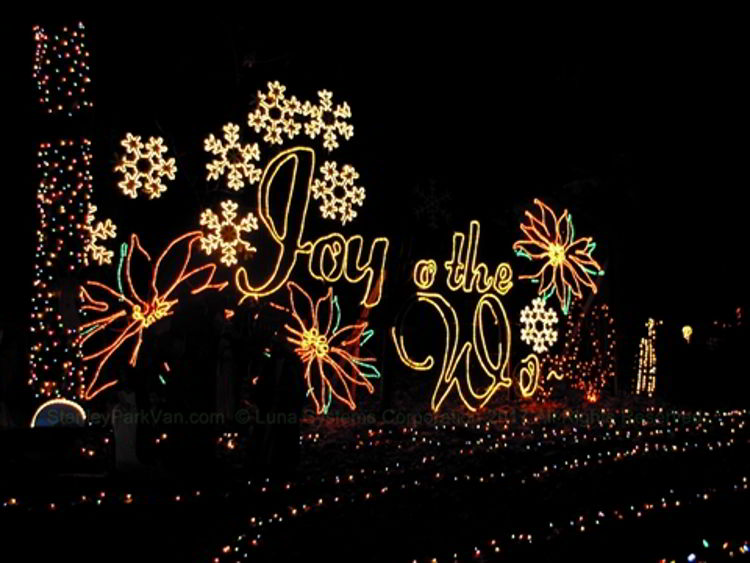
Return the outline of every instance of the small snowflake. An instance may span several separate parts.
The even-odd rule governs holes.
[[[99,265],[107,264],[111,264],[115,252],[107,249],[97,242],[116,238],[116,227],[110,219],[94,224],[97,207],[88,202],[88,211],[86,217],[86,224],[84,227],[87,233],[87,237],[83,255],[84,265],[89,266],[89,255],[91,260]]]
[[[338,136],[342,136],[348,140],[353,136],[353,126],[344,120],[351,118],[351,110],[347,102],[334,106],[332,100],[332,93],[324,90],[318,92],[319,104],[314,105],[307,101],[303,107],[303,114],[309,119],[305,124],[305,132],[312,140],[322,133],[323,139],[323,145],[329,152],[339,147]]]
[[[127,196],[137,198],[139,188],[151,199],[158,198],[168,189],[162,182],[163,177],[174,180],[176,171],[175,158],[164,159],[163,154],[168,150],[162,138],[150,137],[147,143],[141,142],[141,137],[127,133],[126,138],[120,142],[126,152],[115,167],[115,171],[122,173],[124,178],[117,184]]]
[[[549,346],[553,345],[557,341],[558,333],[552,328],[558,323],[558,317],[554,310],[545,308],[545,302],[542,298],[537,298],[532,301],[532,307],[526,306],[521,313],[521,340],[528,345],[533,345],[534,352],[539,353],[547,351]]]
[[[439,220],[448,221],[451,217],[446,205],[451,201],[451,193],[439,191],[434,181],[430,180],[426,189],[420,186],[415,189],[415,193],[419,201],[415,208],[415,215],[418,220],[425,219],[429,227],[433,229],[437,229],[439,225]]]
[[[302,126],[294,117],[301,115],[303,110],[303,105],[293,96],[287,100],[284,94],[286,87],[277,82],[268,82],[268,93],[258,92],[258,107],[248,117],[248,125],[258,133],[265,131],[263,140],[270,144],[282,144],[284,134],[291,140],[301,132]]]
[[[204,142],[204,149],[217,157],[206,165],[208,172],[207,180],[216,180],[222,175],[227,173],[227,183],[229,188],[238,191],[245,186],[244,178],[247,178],[249,184],[257,183],[261,179],[262,170],[256,167],[250,160],[258,161],[260,157],[260,151],[257,143],[243,145],[239,144],[239,126],[228,122],[223,128],[225,143],[211,134]]]
[[[353,185],[360,176],[351,165],[344,165],[339,172],[336,162],[326,161],[320,169],[323,178],[316,178],[312,185],[312,193],[315,200],[323,199],[319,208],[323,218],[334,219],[339,219],[343,225],[352,220],[358,215],[353,206],[362,206],[365,198],[365,188]]]
[[[200,218],[200,225],[207,227],[210,232],[201,239],[201,247],[208,254],[221,247],[221,262],[229,267],[237,263],[237,251],[253,252],[257,250],[249,243],[241,239],[241,233],[247,233],[258,229],[258,220],[251,211],[236,224],[238,203],[230,201],[225,201],[221,203],[222,210],[221,219],[210,209],[203,211]]]

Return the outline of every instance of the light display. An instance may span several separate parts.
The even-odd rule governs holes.
[[[507,294],[512,287],[512,270],[506,262],[498,265],[493,276],[489,275],[488,267],[482,263],[477,264],[477,253],[480,235],[480,223],[474,219],[470,224],[468,242],[464,253],[465,234],[458,232],[454,232],[452,242],[452,255],[450,260],[443,263],[448,272],[447,283],[448,288],[452,291],[462,290],[467,293],[475,291],[483,293],[493,289],[501,295]]]
[[[64,399],[52,399],[45,402],[39,406],[33,415],[31,420],[30,427],[32,428],[36,427],[39,416],[46,410],[58,405],[72,409],[80,418],[82,421],[86,421],[86,414],[83,408],[75,402]],[[62,422],[62,420],[58,420],[55,422]],[[63,418],[59,416],[55,418]]]
[[[54,143],[41,143],[37,155],[37,164],[40,174],[40,181],[37,192],[38,227],[36,233],[31,311],[29,367],[30,371],[29,383],[34,389],[35,398],[74,398],[78,396],[84,377],[80,351],[74,345],[78,320],[75,303],[74,278],[86,264],[87,244],[90,240],[88,231],[89,205],[92,192],[92,154],[90,141],[84,139],[80,141],[62,140]]]
[[[316,178],[311,187],[314,200],[323,199],[319,208],[323,218],[339,219],[343,225],[352,220],[358,215],[353,206],[362,206],[365,198],[365,188],[353,185],[360,176],[351,165],[344,165],[340,171],[337,168],[337,162],[327,161],[319,168],[323,178]]]
[[[483,294],[475,307],[473,325],[472,342],[462,342],[460,336],[460,327],[455,309],[444,297],[437,293],[417,292],[416,301],[430,304],[439,313],[445,332],[445,339],[439,373],[431,402],[432,411],[437,412],[450,393],[455,390],[463,404],[471,411],[475,411],[483,407],[499,389],[511,386],[511,380],[508,376],[508,365],[510,354],[510,329],[507,315],[500,299],[492,293]],[[423,371],[431,369],[436,364],[432,355],[419,362],[411,359],[406,349],[401,327],[392,327],[391,336],[398,355],[402,362],[412,370]],[[501,336],[496,356],[494,358],[488,349],[485,332],[483,311],[486,307],[493,316],[493,325],[500,328]],[[472,351],[482,370],[489,380],[483,385],[473,376],[470,364]],[[463,364],[463,378],[455,375],[460,364]],[[403,317],[408,313],[408,309],[404,312]]]
[[[229,200],[221,202],[221,219],[210,209],[203,211],[200,218],[200,226],[206,226],[210,232],[201,239],[201,247],[208,255],[217,249],[221,249],[221,262],[229,267],[237,263],[237,253],[238,249],[248,252],[253,252],[257,251],[251,244],[241,238],[242,233],[248,233],[258,229],[258,221],[254,214],[250,212],[238,222],[236,223],[238,203]]]
[[[123,178],[118,184],[123,193],[132,198],[137,198],[139,189],[147,195],[149,199],[159,198],[168,189],[162,180],[165,177],[173,181],[177,170],[174,158],[164,159],[164,153],[168,150],[161,137],[150,137],[146,143],[141,142],[141,137],[127,133],[126,138],[121,141],[121,145],[126,149],[126,153],[121,157],[114,170],[122,174]]]
[[[263,140],[270,144],[283,144],[283,134],[291,140],[300,133],[302,126],[295,118],[303,114],[303,105],[293,96],[287,100],[285,96],[286,86],[282,85],[277,81],[268,83],[268,93],[258,92],[258,108],[248,116],[248,125],[254,129],[256,133],[265,132]]]
[[[693,333],[693,330],[691,326],[687,325],[682,327],[682,333],[683,337],[688,344],[690,343],[691,337]]]
[[[556,294],[563,312],[567,315],[573,296],[582,298],[582,284],[597,293],[597,285],[591,277],[605,275],[600,266],[591,256],[596,246],[590,237],[576,238],[571,216],[566,209],[559,218],[548,206],[536,198],[534,202],[539,208],[539,217],[528,211],[524,212],[529,222],[520,226],[525,238],[514,243],[513,248],[517,255],[532,260],[544,260],[544,265],[535,275],[520,275],[519,279],[529,279],[539,284],[538,294],[546,301],[552,294]]]
[[[403,335],[404,321],[413,304],[424,302],[430,304],[439,313],[445,333],[443,357],[431,403],[432,411],[437,412],[450,393],[455,390],[462,403],[471,411],[482,409],[499,389],[510,386],[512,382],[508,375],[511,337],[509,321],[503,305],[497,294],[504,295],[513,287],[512,270],[506,262],[497,266],[493,276],[489,276],[489,269],[486,264],[476,262],[480,233],[479,221],[471,221],[468,238],[462,232],[454,232],[452,242],[452,255],[450,260],[443,262],[446,273],[446,284],[451,291],[476,292],[481,294],[474,311],[472,337],[471,342],[461,342],[458,317],[455,309],[447,299],[438,293],[424,291],[418,291],[414,300],[403,311],[397,324],[391,328],[391,338],[399,358],[404,365],[416,371],[428,371],[436,364],[431,354],[421,361],[412,359],[407,350]],[[425,290],[433,285],[437,270],[437,263],[431,259],[423,259],[416,262],[412,278],[418,290]],[[488,348],[485,323],[485,310],[492,314],[492,323],[499,335],[497,354],[493,355]],[[476,371],[471,369],[471,357],[476,359],[485,377],[477,376]],[[463,377],[456,377],[456,371],[460,363],[465,367]]]
[[[95,262],[99,265],[107,264],[111,264],[114,256],[114,251],[109,250],[97,242],[116,238],[116,227],[110,219],[95,224],[97,207],[88,202],[88,210],[85,228],[88,234],[86,244],[84,248],[84,264],[88,265],[90,261]]]
[[[85,109],[92,107],[93,103],[90,98],[91,69],[88,62],[90,55],[86,46],[86,32],[83,22],[75,25],[50,28],[37,25],[33,27],[35,46],[33,72],[39,104],[46,109],[48,114],[64,114],[69,117]]]
[[[589,402],[596,402],[605,387],[616,375],[615,336],[615,325],[606,303],[596,303],[588,310],[580,306],[566,317],[563,338],[563,348],[560,353],[547,355],[542,359],[550,380],[552,372],[554,378],[560,380],[564,378],[571,382],[571,386],[582,391]]]
[[[530,354],[521,361],[521,366],[519,382],[519,386],[521,394],[524,398],[532,397],[538,388],[540,379],[540,366],[538,356],[535,354]]]
[[[303,241],[303,232],[305,227],[311,191],[312,174],[315,169],[315,151],[308,147],[296,147],[282,151],[271,160],[267,166],[258,190],[258,207],[260,219],[277,246],[276,258],[272,272],[261,285],[252,285],[243,265],[236,271],[235,282],[244,299],[267,296],[277,291],[288,281],[299,255],[305,254],[309,255],[308,270],[313,278],[332,283],[343,277],[350,283],[366,282],[362,304],[369,309],[379,303],[381,297],[385,265],[389,242],[387,238],[377,237],[370,246],[367,260],[363,262],[362,255],[364,244],[363,237],[356,235],[346,238],[338,232],[323,236],[314,241]],[[285,200],[283,219],[275,219],[270,204],[272,188],[276,182],[278,172],[286,166],[292,166],[292,173]]]
[[[536,353],[542,353],[548,351],[548,346],[552,346],[557,340],[558,335],[557,331],[553,327],[557,324],[558,320],[557,314],[551,309],[547,309],[544,302],[541,298],[537,298],[532,301],[532,306],[526,306],[521,312],[521,340],[525,343],[531,346]]]
[[[211,134],[204,142],[204,149],[216,157],[212,162],[205,164],[208,171],[207,180],[217,180],[221,175],[226,175],[227,184],[229,188],[238,191],[244,187],[246,178],[249,184],[255,184],[260,180],[262,172],[261,168],[256,167],[252,160],[260,161],[260,150],[257,143],[241,145],[239,141],[239,126],[228,122],[223,128],[223,141],[216,138]]]
[[[130,357],[130,366],[136,364],[144,330],[165,317],[172,315],[179,299],[170,299],[173,292],[183,283],[199,275],[197,285],[189,293],[196,294],[207,289],[223,289],[228,282],[212,283],[216,267],[213,263],[189,269],[194,244],[203,237],[201,232],[189,232],[173,240],[154,262],[141,245],[137,235],[132,234],[125,262],[125,292],[118,291],[98,281],[86,281],[81,288],[82,310],[104,315],[81,324],[77,343],[83,351],[84,362],[96,360],[96,368],[93,376],[82,394],[83,399],[90,400],[102,391],[116,384],[117,380],[102,382],[103,368],[113,354],[130,339],[136,337]],[[148,295],[145,300],[136,290],[131,273],[134,258],[152,264]],[[163,259],[177,257],[181,263],[177,276],[164,278],[164,273],[159,272]],[[89,353],[84,350],[92,337],[106,330],[112,341]],[[118,285],[122,288],[122,280],[118,280]]]
[[[330,152],[339,147],[339,135],[348,141],[353,135],[353,126],[345,121],[352,116],[348,103],[344,102],[335,106],[332,99],[333,95],[330,91],[323,90],[318,92],[319,103],[315,105],[308,102],[303,103],[302,111],[307,120],[304,127],[306,135],[313,139],[322,134],[323,146]]]
[[[372,394],[375,389],[368,379],[381,377],[372,362],[376,359],[369,357],[361,357],[346,350],[359,345],[367,326],[367,322],[361,322],[339,328],[340,310],[334,316],[334,311],[338,306],[330,288],[325,296],[318,299],[314,306],[311,298],[300,286],[293,282],[287,282],[292,317],[297,323],[292,326],[285,324],[285,328],[291,334],[286,339],[295,346],[295,351],[305,368],[304,376],[309,395],[313,400],[318,415],[327,411],[330,404],[327,398],[329,394],[355,411],[356,407],[352,393],[352,386],[363,386]]]
[[[437,272],[437,265],[434,259],[423,259],[418,261],[415,265],[413,273],[413,280],[418,289],[423,290],[429,289],[433,285]]]
[[[656,342],[656,328],[664,323],[650,318],[645,325],[647,329],[647,335],[641,339],[639,344],[638,363],[636,386],[636,394],[645,394],[651,397],[655,391],[657,371]]]

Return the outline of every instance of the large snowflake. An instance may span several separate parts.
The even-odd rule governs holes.
[[[257,183],[260,179],[263,170],[256,167],[252,160],[258,161],[260,157],[260,150],[257,143],[241,145],[239,141],[239,126],[228,122],[223,128],[223,141],[212,134],[204,140],[204,149],[217,157],[206,165],[209,180],[216,180],[222,175],[226,173],[228,187],[237,191],[245,186],[244,177],[251,184]]]
[[[209,209],[203,211],[200,218],[200,225],[207,227],[210,232],[201,238],[201,248],[209,255],[216,249],[221,249],[221,262],[230,267],[238,262],[237,257],[238,250],[252,253],[256,250],[252,245],[241,238],[241,233],[247,233],[258,229],[258,220],[251,211],[237,223],[237,212],[238,204],[231,201],[223,201],[221,205],[221,218]]]
[[[89,259],[99,265],[107,264],[111,264],[114,255],[114,251],[108,249],[97,242],[116,238],[116,227],[109,218],[94,224],[97,207],[88,202],[88,211],[86,217],[86,224],[84,227],[87,233],[86,243],[84,249],[83,261],[87,267],[89,264]]]
[[[300,133],[302,126],[294,117],[302,115],[303,109],[302,103],[293,96],[287,100],[284,94],[286,87],[277,81],[268,83],[268,93],[258,92],[258,107],[248,117],[248,125],[254,129],[256,133],[265,132],[263,140],[270,144],[282,144],[284,134],[291,140]]]
[[[557,341],[558,334],[554,327],[558,321],[558,317],[554,310],[545,308],[545,301],[541,298],[535,298],[532,302],[532,307],[526,306],[521,313],[521,340],[525,343],[532,346],[535,353],[547,352],[549,346],[553,345]]]
[[[351,165],[345,165],[339,171],[336,162],[326,161],[320,169],[323,178],[316,178],[311,186],[314,199],[323,199],[319,208],[323,218],[339,219],[343,225],[352,220],[358,215],[353,206],[362,206],[365,198],[365,188],[353,185],[360,176]]]
[[[318,92],[319,104],[314,105],[307,101],[303,106],[303,113],[308,119],[305,125],[305,132],[312,140],[322,133],[323,145],[329,152],[339,147],[338,136],[342,136],[348,140],[353,136],[353,126],[345,121],[352,116],[348,103],[344,102],[334,107],[332,99],[333,94],[329,91],[323,90]]]
[[[141,137],[127,133],[126,137],[120,144],[126,149],[126,153],[115,166],[115,170],[123,174],[123,179],[118,184],[124,193],[132,198],[137,198],[139,188],[151,199],[158,198],[168,189],[161,180],[165,177],[173,181],[177,170],[174,158],[165,159],[163,154],[168,150],[161,137],[150,137],[147,143],[141,142]]]

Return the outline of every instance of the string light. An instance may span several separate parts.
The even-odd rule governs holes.
[[[123,174],[123,178],[118,184],[124,194],[134,199],[138,196],[138,190],[141,189],[151,199],[158,198],[168,189],[161,179],[165,177],[173,181],[177,170],[174,158],[165,159],[163,154],[168,150],[161,137],[150,137],[146,143],[141,142],[141,137],[127,133],[126,138],[121,141],[121,145],[126,149],[126,153],[121,157],[114,170]]]
[[[337,162],[327,161],[319,168],[323,178],[316,178],[311,187],[314,200],[323,199],[319,208],[323,218],[336,219],[338,213],[342,226],[357,217],[357,213],[352,206],[362,206],[365,198],[365,188],[353,185],[360,176],[351,165],[344,165],[341,171],[337,170]]]
[[[527,306],[521,311],[521,340],[525,343],[533,347],[534,352],[539,353],[547,352],[549,346],[556,342],[558,334],[553,328],[557,323],[558,319],[557,314],[551,309],[547,309],[544,302],[541,298],[537,298],[532,301],[531,307]]]
[[[638,365],[636,385],[636,394],[646,394],[651,397],[655,391],[657,370],[656,345],[656,327],[662,325],[664,321],[657,321],[651,318],[646,322],[647,331],[647,335],[641,338],[639,346]]]
[[[127,289],[125,293],[121,293],[98,281],[86,281],[81,288],[82,309],[106,315],[81,324],[81,332],[77,344],[83,349],[92,337],[105,329],[114,336],[114,340],[108,345],[90,353],[84,353],[83,361],[97,360],[95,372],[82,397],[88,401],[106,389],[116,384],[116,379],[103,384],[99,382],[103,368],[111,356],[131,338],[137,337],[129,362],[133,367],[136,363],[144,330],[165,317],[172,315],[174,306],[178,303],[178,299],[169,299],[173,292],[184,282],[201,273],[202,279],[190,293],[196,294],[208,289],[222,290],[228,282],[212,283],[216,267],[213,263],[189,269],[194,243],[202,238],[202,232],[191,232],[178,237],[170,243],[153,264],[150,282],[150,296],[145,301],[135,289],[131,275],[133,256],[152,262],[151,257],[141,246],[137,235],[132,234],[125,266]],[[160,284],[159,269],[164,258],[176,256],[181,259],[181,265],[177,275],[168,284]],[[100,294],[99,300],[92,297],[91,292]]]
[[[332,99],[333,94],[329,91],[323,90],[318,92],[319,103],[315,105],[309,102],[305,102],[302,108],[303,114],[307,119],[304,126],[305,132],[312,140],[322,134],[324,147],[330,152],[339,147],[338,137],[342,136],[348,141],[353,135],[353,126],[345,121],[352,116],[350,106],[345,102],[334,107]]]
[[[369,255],[366,262],[362,262],[363,236],[355,235],[345,239],[342,234],[334,233],[321,237],[314,241],[302,242],[310,196],[310,184],[315,166],[315,154],[313,149],[306,147],[295,147],[281,152],[268,163],[258,191],[258,207],[260,219],[267,229],[278,248],[272,272],[264,282],[256,286],[250,284],[244,265],[237,269],[235,277],[236,288],[243,294],[241,302],[250,297],[257,298],[272,294],[286,284],[300,254],[309,254],[308,271],[313,278],[332,283],[343,277],[351,284],[366,280],[366,286],[361,304],[367,308],[375,307],[381,299],[385,265],[389,241],[384,237],[377,237],[370,246]],[[286,165],[292,165],[292,177],[288,190],[282,224],[277,224],[270,210],[272,187],[279,171]],[[334,263],[329,269],[325,265],[326,258]]]
[[[256,248],[241,238],[241,233],[249,233],[258,229],[258,220],[251,211],[237,223],[236,223],[238,203],[229,200],[221,202],[221,219],[210,209],[204,210],[200,218],[200,225],[207,227],[209,233],[201,239],[201,248],[209,255],[216,249],[221,249],[221,262],[229,267],[237,263],[237,251],[255,252]]]
[[[685,341],[689,344],[693,333],[693,330],[691,326],[687,325],[684,325],[682,329],[682,334]]]
[[[33,73],[39,104],[50,114],[64,114],[70,117],[81,111],[92,107],[93,103],[89,97],[91,78],[91,68],[88,62],[90,55],[86,47],[86,34],[84,24],[80,22],[73,26],[56,27],[49,29],[39,25],[33,27],[35,46]]]
[[[371,394],[375,389],[368,379],[381,377],[372,362],[376,359],[371,357],[360,357],[347,351],[348,346],[359,344],[367,325],[367,321],[339,328],[340,313],[337,317],[337,322],[333,326],[334,310],[338,305],[330,287],[325,297],[318,298],[314,306],[311,298],[300,286],[293,282],[288,282],[287,286],[288,290],[292,316],[296,323],[295,327],[285,324],[286,330],[291,334],[286,339],[296,346],[295,351],[305,368],[304,376],[308,391],[315,405],[317,414],[322,414],[328,410],[326,395],[330,394],[353,410],[357,409],[352,393],[351,385],[364,386]]]
[[[40,414],[45,410],[57,405],[59,405],[71,408],[79,415],[82,421],[86,421],[86,414],[82,407],[75,402],[64,399],[52,399],[39,406],[33,415],[30,425],[31,428],[36,427],[37,420]]]
[[[477,264],[477,252],[479,244],[480,230],[479,221],[471,220],[468,241],[465,253],[463,252],[465,235],[459,231],[453,233],[451,259],[443,264],[448,271],[447,282],[448,288],[452,291],[462,290],[467,293],[475,291],[483,293],[493,289],[501,295],[507,294],[513,286],[512,279],[512,268],[506,263],[502,263],[497,266],[493,277],[489,276],[488,267],[483,263]]]
[[[491,293],[484,294],[476,305],[474,315],[472,341],[461,343],[458,319],[455,309],[444,297],[437,293],[417,292],[416,302],[427,302],[439,313],[445,332],[445,342],[440,370],[431,402],[432,412],[438,412],[445,399],[455,389],[462,403],[472,412],[484,407],[496,392],[501,388],[511,386],[511,381],[507,374],[510,354],[510,328],[506,312],[499,298]],[[402,362],[410,368],[419,371],[425,371],[433,368],[434,360],[431,355],[421,361],[412,360],[406,350],[403,337],[403,321],[409,309],[403,313],[400,326],[391,328],[392,341]],[[482,311],[486,306],[493,315],[493,324],[500,327],[501,337],[495,361],[487,348]],[[476,392],[472,379],[470,363],[472,349],[483,372],[492,381],[482,391]],[[456,377],[455,372],[461,362],[466,366],[463,379]]]
[[[429,259],[427,260],[423,259],[416,262],[413,272],[413,280],[418,289],[423,290],[429,289],[433,285],[437,271],[437,266],[435,260]]]
[[[559,353],[546,356],[543,361],[548,374],[554,373],[554,378],[560,380],[567,378],[573,388],[581,390],[588,402],[597,402],[603,390],[616,375],[615,332],[615,325],[607,303],[597,303],[592,305],[588,311],[580,305],[566,317],[563,339],[563,350]],[[552,388],[547,388],[542,392],[547,399]]]
[[[303,105],[293,96],[287,100],[285,96],[286,87],[277,82],[268,82],[268,93],[257,92],[258,106],[248,117],[248,125],[254,129],[256,133],[265,132],[263,140],[270,144],[282,144],[284,133],[290,141],[299,134],[302,127],[295,117],[303,115]]]
[[[31,311],[29,366],[30,374],[28,382],[34,389],[34,398],[75,398],[80,396],[85,369],[81,362],[81,354],[75,345],[77,318],[64,318],[63,313],[66,306],[68,279],[80,272],[86,263],[86,247],[90,239],[88,229],[89,207],[92,191],[92,153],[90,140],[84,139],[79,141],[63,140],[54,143],[41,143],[37,155],[37,165],[40,175],[40,182],[36,193],[38,225],[36,233]],[[70,291],[70,307],[74,310],[75,292]]]
[[[207,180],[217,180],[221,176],[226,174],[227,185],[231,189],[238,191],[244,187],[246,178],[249,184],[255,184],[261,179],[262,169],[255,166],[253,160],[260,161],[260,150],[257,143],[243,145],[239,143],[239,126],[228,122],[223,128],[223,141],[216,138],[211,134],[204,140],[204,149],[217,157],[211,162],[206,164],[208,175]]]
[[[536,274],[518,276],[522,279],[530,279],[539,285],[538,293],[546,301],[552,293],[556,293],[563,313],[567,315],[573,297],[582,298],[581,284],[588,287],[596,294],[598,289],[591,276],[601,276],[605,273],[591,255],[597,246],[590,237],[576,238],[571,216],[566,209],[559,219],[549,207],[538,199],[534,199],[534,203],[539,207],[539,217],[526,210],[525,214],[529,222],[520,226],[525,238],[514,243],[513,248],[517,255],[532,260],[542,260],[546,263]]]
[[[109,250],[97,242],[116,238],[116,226],[112,223],[111,219],[94,224],[97,207],[88,202],[88,210],[85,228],[88,234],[87,240],[84,250],[84,264],[88,265],[90,260],[97,263],[100,266],[104,264],[111,264],[114,256],[114,251]]]

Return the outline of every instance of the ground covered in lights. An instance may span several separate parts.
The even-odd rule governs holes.
[[[78,560],[207,561],[552,561],[750,561],[747,521],[750,471],[749,411],[690,412],[648,405],[610,404],[596,407],[491,411],[451,424],[350,424],[332,418],[304,420],[300,466],[294,475],[283,478],[246,473],[232,456],[241,454],[244,445],[241,434],[220,464],[196,464],[192,471],[156,470],[136,476],[110,475],[25,476],[0,480],[0,519],[5,553],[25,554],[23,560],[77,554]]]

